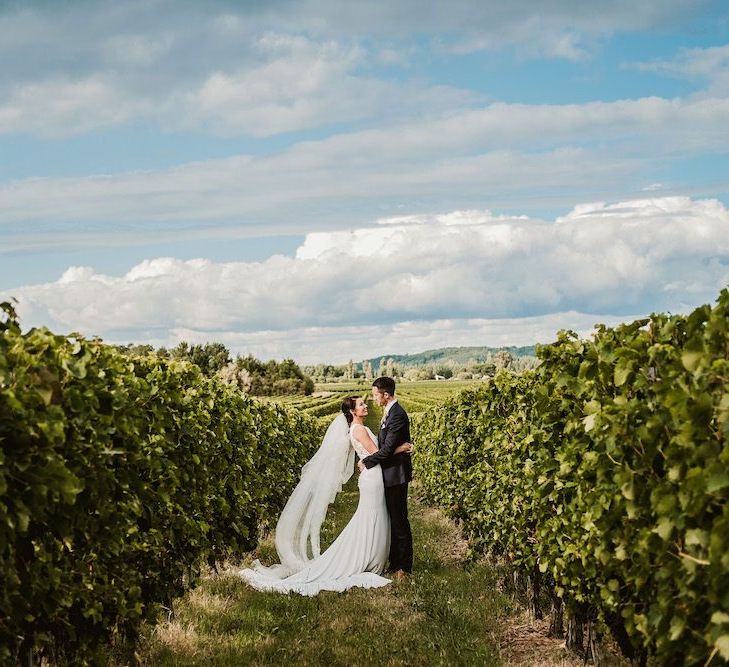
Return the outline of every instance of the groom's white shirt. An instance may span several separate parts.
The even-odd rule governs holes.
[[[383,412],[382,420],[381,421],[381,425],[383,424],[386,419],[390,409],[391,408],[393,404],[397,402],[397,398],[391,398],[385,406]]]

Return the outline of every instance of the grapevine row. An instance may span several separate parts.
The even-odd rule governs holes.
[[[489,553],[510,563],[529,580],[536,614],[540,586],[552,595],[553,633],[562,632],[561,609],[564,604],[573,623],[610,629],[626,654],[642,664],[651,656],[663,664],[697,664],[729,658],[729,290],[724,289],[714,307],[702,306],[687,316],[657,315],[615,328],[600,326],[592,340],[579,340],[573,332],[561,332],[556,343],[538,348],[540,366],[519,376],[505,372],[418,418],[413,434],[415,475],[426,498],[460,521],[475,553]]]
[[[274,522],[296,481],[300,468],[318,445],[320,430],[317,421],[275,404],[255,401],[217,378],[206,378],[194,364],[151,356],[131,358],[98,341],[55,335],[44,328],[21,333],[9,304],[1,304],[6,316],[0,320],[0,581],[0,663],[17,663],[31,651],[61,650],[69,662],[84,661],[99,643],[119,633],[133,636],[142,620],[155,617],[159,605],[179,595],[202,563],[254,548],[260,524]]]

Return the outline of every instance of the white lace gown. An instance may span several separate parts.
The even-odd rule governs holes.
[[[318,557],[309,561],[303,569],[284,578],[276,577],[275,568],[259,568],[260,563],[255,561],[252,569],[240,570],[240,576],[257,590],[287,593],[293,592],[312,597],[323,590],[340,592],[356,586],[366,588],[383,587],[392,581],[382,576],[388,557],[390,544],[390,520],[385,501],[383,481],[381,467],[377,465],[358,474],[359,502],[354,515],[330,547]],[[350,440],[360,460],[370,454],[350,433]],[[365,426],[371,438],[377,443],[377,437]]]

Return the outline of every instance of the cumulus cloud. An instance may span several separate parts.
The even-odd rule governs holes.
[[[308,234],[294,257],[274,256],[262,262],[215,263],[204,259],[159,258],[142,262],[120,277],[99,274],[92,267],[70,267],[56,282],[13,289],[27,324],[47,324],[58,330],[76,330],[113,339],[158,340],[187,334],[245,344],[270,338],[293,352],[297,330],[303,337],[322,334],[322,340],[360,330],[372,338],[410,323],[424,345],[433,341],[432,331],[440,331],[442,346],[469,340],[476,344],[480,331],[533,331],[545,332],[548,321],[584,329],[589,317],[623,319],[630,314],[664,310],[680,312],[712,299],[729,281],[729,212],[719,201],[671,197],[614,203],[582,204],[555,221],[493,215],[487,211],[456,211],[444,215],[416,216],[348,231]],[[322,360],[330,350],[324,341],[309,351]],[[540,329],[528,329],[529,319],[537,317]],[[452,322],[444,329],[433,328],[434,322]]]

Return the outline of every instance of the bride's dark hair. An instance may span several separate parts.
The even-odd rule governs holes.
[[[342,402],[341,408],[346,418],[350,427],[353,421],[353,417],[352,412],[356,407],[357,396],[350,396],[345,398]]]

